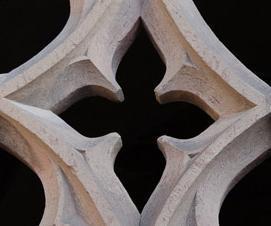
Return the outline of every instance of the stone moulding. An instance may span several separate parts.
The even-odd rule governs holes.
[[[270,87],[262,81],[233,56],[216,37],[201,17],[192,0],[70,0],[71,12],[70,17],[64,29],[53,42],[29,61],[7,74],[0,75],[0,126],[5,129],[0,130],[0,144],[25,163],[40,177],[44,187],[46,199],[45,211],[40,225],[76,226],[99,225],[148,226],[152,225],[213,226],[219,225],[218,217],[221,205],[229,190],[250,170],[265,157],[271,146]],[[186,101],[198,106],[209,114],[216,121],[208,129],[192,139],[183,140],[165,136],[158,138],[158,144],[166,159],[167,165],[160,181],[141,214],[137,210],[125,189],[115,174],[113,168],[115,158],[121,147],[121,137],[115,133],[97,138],[84,137],[56,116],[76,101],[86,96],[100,95],[115,101],[123,101],[124,97],[121,88],[115,80],[117,68],[123,56],[134,39],[140,19],[144,25],[167,67],[166,73],[161,83],[155,89],[156,98],[161,104],[173,101]]]

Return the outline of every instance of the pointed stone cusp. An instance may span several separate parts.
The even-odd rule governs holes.
[[[198,144],[197,140],[197,136],[196,138],[186,139],[178,139],[171,137],[167,136],[163,136],[159,138],[158,139],[158,143],[159,147],[166,157],[170,157],[170,153],[173,152],[179,152],[185,155],[189,156],[193,156],[201,151],[200,144]]]
[[[131,225],[135,226],[139,224],[140,215],[137,209],[132,201],[129,196],[129,195],[114,172],[114,165],[115,159],[118,153],[122,146],[122,143],[120,135],[116,133],[111,133],[105,136],[97,138],[86,138],[87,142],[82,147],[79,151],[83,156],[90,169],[92,174],[94,174],[99,185],[100,190],[111,207],[118,220],[124,224],[121,225]]]
[[[74,59],[68,64],[64,70],[59,73],[50,74],[46,77],[41,75],[33,84],[31,83],[23,89],[11,94],[8,98],[28,105],[50,110],[57,114],[62,112],[78,100],[88,96],[102,96],[113,101],[124,101],[124,96],[120,86],[117,83],[114,78],[103,74],[89,58],[85,56],[81,56]]]
[[[180,100],[184,100],[189,99],[188,94],[186,94],[186,90],[184,88],[183,91],[183,97],[180,97],[180,95],[177,97],[175,93],[175,89],[180,91],[183,89],[180,89],[178,85],[181,82],[178,80],[183,80],[183,76],[184,77],[188,75],[192,76],[195,74],[199,73],[199,69],[198,68],[193,62],[188,54],[189,53],[185,53],[184,59],[182,61],[177,71],[173,72],[171,71],[167,71],[167,72],[160,84],[155,88],[155,92],[156,98],[159,103],[165,103],[173,101],[178,99]],[[186,84],[187,87],[190,84]],[[184,82],[186,81],[181,81]]]
[[[85,149],[83,150],[79,150],[85,157],[91,167],[92,162],[96,165],[96,161],[98,161],[101,163],[102,167],[105,167],[113,169],[115,159],[118,153],[122,146],[122,141],[120,135],[117,133],[110,133],[110,134],[97,138],[88,138],[90,143],[89,142],[90,146],[86,145]]]
[[[162,136],[157,139],[158,146],[163,153],[165,157],[167,162],[171,161],[171,157],[173,159],[177,157],[178,156],[180,156],[180,158],[184,159],[185,162],[190,161],[189,152],[188,153],[186,149],[183,150],[179,147],[174,144],[173,142],[175,139],[175,138],[174,138],[167,136]],[[179,140],[177,141],[181,142],[186,140],[177,139],[175,140]]]
[[[218,119],[227,115],[243,111],[253,106],[246,99],[234,90],[226,83],[215,74],[211,72],[209,72],[191,64],[189,58],[186,56],[186,62],[182,64],[177,72],[170,75],[166,75],[167,79],[162,81],[155,90],[157,100],[161,103],[166,103],[176,101],[184,101],[195,105],[202,109],[214,119]]]
[[[179,180],[181,176],[185,171],[192,159],[184,152],[175,148],[168,143],[168,137],[163,136],[157,139],[158,145],[160,149],[163,153],[166,159],[166,167],[158,185],[157,186],[150,198],[143,210],[141,220],[141,225],[144,226],[151,225],[155,225],[155,221],[159,215],[164,205],[175,186]]]
[[[93,86],[94,92],[96,91],[98,93],[93,93],[93,95],[100,95],[112,100],[116,101],[120,101],[120,102],[124,100],[124,96],[123,92],[121,88],[116,81],[114,77],[114,76],[107,74],[102,73],[102,72],[94,63],[88,56],[80,56],[71,61],[68,67],[69,73],[73,73],[77,72],[78,77],[80,74],[80,78],[82,81],[82,86]]]

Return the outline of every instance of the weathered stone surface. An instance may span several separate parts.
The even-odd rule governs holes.
[[[46,206],[41,226],[64,225],[68,226],[101,225],[155,225],[212,226],[219,225],[218,216],[221,204],[228,191],[265,153],[271,147],[270,114],[270,87],[259,79],[232,55],[215,36],[203,20],[191,0],[71,0],[71,13],[70,18],[63,32],[47,47],[38,55],[20,67],[0,77],[0,126],[6,127],[6,134],[0,134],[0,142],[35,171],[43,183],[46,195]],[[158,139],[159,147],[166,157],[167,165],[159,184],[140,215],[132,201],[114,172],[113,166],[116,155],[121,146],[121,138],[115,133],[100,138],[87,138],[75,131],[56,115],[81,98],[87,96],[100,95],[113,100],[122,101],[124,97],[121,88],[115,80],[115,74],[122,57],[132,42],[140,19],[141,19],[153,40],[167,67],[164,79],[155,89],[157,100],[162,103],[174,101],[187,101],[200,107],[216,120],[212,126],[195,138],[182,140],[164,136]]]

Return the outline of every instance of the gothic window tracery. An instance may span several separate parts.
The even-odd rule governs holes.
[[[74,225],[78,226],[97,225],[181,225],[215,226],[219,224],[219,212],[224,199],[231,188],[265,156],[270,148],[270,86],[260,79],[237,59],[217,38],[205,22],[194,4],[192,0],[70,0],[70,16],[67,23],[57,37],[35,56],[22,65],[0,75],[0,120],[1,124],[0,145],[26,165],[39,177],[44,190],[45,206],[40,225]],[[155,182],[136,207],[121,175],[119,167],[114,164],[120,150],[127,148],[126,137],[137,135],[123,132],[118,128],[106,129],[96,136],[97,129],[102,126],[101,121],[94,122],[95,131],[90,129],[90,136],[77,130],[67,115],[74,106],[85,98],[96,100],[100,97],[110,105],[107,109],[93,101],[90,111],[96,104],[107,112],[106,118],[117,117],[120,112],[126,116],[121,110],[114,111],[116,102],[129,103],[129,96],[147,103],[144,107],[137,106],[130,114],[139,110],[147,110],[155,101],[156,107],[151,107],[152,113],[146,123],[161,114],[170,124],[169,129],[165,126],[156,134],[151,133],[152,145],[158,145],[165,158],[165,168],[159,167]],[[136,81],[152,82],[144,77],[130,77],[122,84],[123,78],[117,78],[118,71],[129,48],[134,42],[139,30],[141,20],[166,69],[161,75],[161,80],[156,77],[157,85],[150,84],[152,90],[151,101],[147,102],[147,90],[136,86]],[[179,134],[178,115],[183,120],[180,124],[185,125],[186,120],[183,109],[177,110],[181,102],[186,102],[184,109],[197,109],[189,112],[187,121],[196,116],[198,132],[193,128],[193,137],[175,137],[175,128]],[[132,88],[124,89],[130,78],[138,92],[129,95]],[[171,108],[177,115],[168,114],[162,108]],[[153,157],[146,154],[145,158],[151,163]],[[197,116],[199,109],[205,112]],[[134,117],[134,125],[140,127]],[[141,54],[147,54],[142,47]]]

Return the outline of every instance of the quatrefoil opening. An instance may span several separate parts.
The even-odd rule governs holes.
[[[165,71],[165,66],[149,40],[146,33],[142,27],[138,30],[138,34],[136,39],[122,60],[116,75],[118,83],[122,89],[124,94],[124,100],[119,103],[113,102],[107,99],[99,97],[91,97],[77,102],[60,115],[66,122],[83,135],[89,137],[99,137],[114,132],[118,132],[122,139],[123,146],[121,151],[116,158],[115,167],[115,171],[137,207],[141,211],[147,202],[153,191],[159,182],[165,167],[165,161],[163,156],[157,145],[157,139],[162,136],[167,135],[173,137],[185,139],[196,136],[205,130],[213,121],[207,114],[191,104],[178,102],[165,104],[161,105],[156,99],[154,89],[162,81]],[[163,153],[168,151],[162,147]]]

